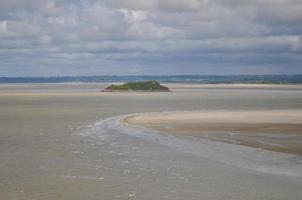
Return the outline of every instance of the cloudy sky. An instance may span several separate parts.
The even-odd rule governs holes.
[[[47,76],[70,75],[103,75],[150,74],[154,75],[183,74],[290,74],[302,73],[302,0],[252,0],[248,1],[238,0],[68,0],[0,0],[0,76]]]

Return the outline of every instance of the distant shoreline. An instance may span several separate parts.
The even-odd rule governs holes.
[[[150,92],[142,91],[137,91],[101,92],[104,88],[113,83],[42,83],[19,83],[17,84],[0,84],[0,97],[7,96],[113,96],[126,95],[136,96],[147,95],[151,95],[155,96],[160,94],[169,95],[173,95],[174,92],[184,91],[196,91],[201,92],[207,90],[214,90],[218,91],[229,90],[278,90],[299,91],[302,91],[302,84],[283,85],[251,84],[205,84],[173,83],[163,84],[168,87],[169,87],[172,92],[160,92],[154,91]],[[52,87],[55,86],[55,89]]]
[[[302,74],[293,74],[291,75],[160,75],[138,75],[110,76],[106,75],[102,76],[71,76],[49,77],[0,77],[0,83],[73,83],[71,82],[77,83],[81,82],[88,83],[110,83],[117,82],[122,83],[127,82],[140,81],[155,80],[161,83],[193,83],[216,84],[282,84],[302,84]]]
[[[224,83],[217,84],[211,83],[212,84],[201,83],[165,83],[163,84],[167,86],[172,89],[170,90],[177,89],[291,89],[302,90],[302,83],[300,84],[252,84]],[[94,86],[99,85],[101,89],[105,89],[106,86],[113,84],[120,84],[123,82],[113,82],[96,83],[74,82],[67,82],[65,83],[0,83],[0,94],[3,89],[7,89],[17,87],[21,88],[20,89],[29,87],[36,88],[41,88],[53,85],[64,86],[68,86],[68,88],[72,88],[77,85],[86,86]]]
[[[229,83],[213,84],[191,83],[166,83],[165,85],[175,88],[180,89],[196,88],[203,89],[302,89],[302,84],[258,84],[238,83]]]

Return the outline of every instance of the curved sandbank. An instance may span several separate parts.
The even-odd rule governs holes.
[[[138,114],[124,118],[121,122],[131,125],[141,126],[159,131],[159,132],[185,136],[199,137],[217,141],[238,144],[280,152],[296,154],[302,155],[302,110],[258,110],[256,111],[225,111],[171,112],[165,112]]]

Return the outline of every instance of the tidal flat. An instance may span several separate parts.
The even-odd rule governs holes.
[[[218,111],[164,112],[139,114],[127,117],[120,122],[132,125],[141,126],[156,130],[162,133],[166,133],[183,136],[189,136],[208,139],[223,142],[265,149],[278,152],[288,153],[302,155],[302,109],[288,110],[282,109],[284,110],[268,110],[238,111]]]
[[[259,148],[248,147],[200,138],[189,138],[171,134],[163,135],[141,128],[130,127],[117,124],[121,116],[130,114],[169,111],[237,112],[242,111],[298,111],[302,109],[302,86],[264,86],[212,85],[166,84],[173,91],[169,93],[105,93],[99,92],[109,84],[66,83],[62,84],[0,84],[0,199],[24,199],[28,200],[47,199],[162,199],[302,199],[302,163],[300,155],[275,152]],[[228,157],[222,152],[229,152]]]

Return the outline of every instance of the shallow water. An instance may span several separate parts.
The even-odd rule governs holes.
[[[98,93],[104,84],[46,84],[24,86],[16,85],[10,86],[0,85],[0,199],[202,199],[302,199],[302,182],[300,176],[278,173],[269,173],[232,164],[191,152],[175,146],[159,142],[160,139],[151,140],[133,135],[95,123],[112,116],[141,112],[147,112],[177,110],[219,110],[292,109],[302,108],[302,90],[269,90],[187,89],[176,90],[172,93],[128,93],[124,94]],[[296,169],[299,163],[299,157],[287,157],[275,161],[278,169],[288,169],[286,164],[292,163],[295,169],[288,170],[300,174]]]

